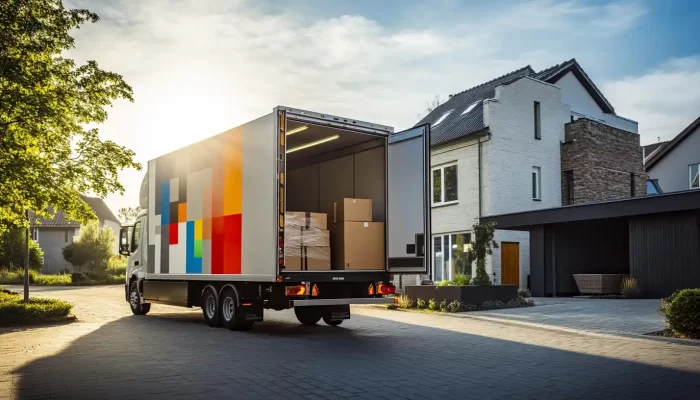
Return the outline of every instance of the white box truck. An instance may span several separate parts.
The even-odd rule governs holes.
[[[323,319],[328,325],[337,325],[350,317],[350,304],[391,304],[395,288],[390,281],[396,274],[430,274],[430,216],[430,176],[429,125],[420,126],[396,134],[391,127],[323,114],[279,106],[270,114],[150,161],[141,189],[141,205],[144,209],[132,227],[124,227],[120,233],[120,252],[129,256],[124,295],[134,315],[148,314],[152,302],[202,308],[204,318],[210,326],[224,326],[230,329],[246,329],[263,320],[263,309],[281,310],[293,308],[300,323],[312,325]],[[285,268],[285,213],[293,211],[332,213],[337,202],[345,198],[359,198],[372,200],[372,222],[384,222],[383,265],[349,270],[342,265],[333,265],[327,270],[291,270]]]

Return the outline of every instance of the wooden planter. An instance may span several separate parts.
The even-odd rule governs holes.
[[[512,299],[517,298],[517,294],[518,286],[514,285],[470,286],[441,286],[426,285],[422,286],[406,286],[403,293],[409,298],[415,300],[422,299],[426,301],[433,299],[439,302],[444,300],[448,303],[455,301],[459,301],[467,304],[476,305],[480,305],[487,301],[500,301],[505,303]]]
[[[629,275],[623,274],[575,274],[573,275],[580,293],[583,294],[619,294],[621,290],[621,284],[623,279]]]

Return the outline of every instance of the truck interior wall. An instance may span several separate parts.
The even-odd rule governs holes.
[[[372,200],[373,222],[386,222],[385,201],[386,192],[385,157],[385,147],[377,147],[372,149],[288,170],[287,201],[287,211],[296,211],[321,212],[328,214],[329,224],[332,220],[334,202],[344,198],[364,198]]]

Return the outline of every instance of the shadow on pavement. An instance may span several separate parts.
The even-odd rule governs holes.
[[[290,312],[277,313],[267,321],[246,332],[235,332],[206,326],[198,313],[185,312],[126,317],[106,324],[73,342],[59,353],[27,364],[14,371],[19,377],[15,394],[20,400],[42,395],[75,398],[206,398],[266,399],[271,398],[340,398],[405,399],[573,398],[695,398],[700,388],[700,374],[611,358],[591,355],[363,316],[355,316],[340,327],[307,327],[299,325]]]

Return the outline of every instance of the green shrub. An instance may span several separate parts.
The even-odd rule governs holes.
[[[445,312],[447,311],[447,307],[448,305],[446,300],[442,300],[438,305],[440,311]]]
[[[477,311],[479,308],[479,306],[471,304],[463,303],[461,305],[461,311],[464,312],[473,311]]]
[[[639,298],[641,293],[636,278],[627,277],[623,279],[621,286],[621,292],[624,298],[629,299]]]
[[[24,258],[26,245],[25,238],[26,230],[23,228],[14,228],[4,232],[0,237],[0,265],[10,268],[23,268],[24,264]],[[29,264],[32,269],[40,270],[42,266],[44,253],[36,242],[30,239],[29,244]]]
[[[42,298],[30,298],[29,303],[24,303],[23,297],[16,293],[9,293],[3,290],[0,294],[0,321],[4,324],[10,324],[36,322],[54,319],[61,317],[67,316],[72,308],[71,304],[61,300]]]
[[[451,286],[451,281],[445,280],[443,280],[437,284],[437,286],[442,287],[447,286]]]
[[[387,309],[391,310],[395,310],[398,309],[398,305],[393,303],[389,303],[391,304],[387,304]]]
[[[450,312],[454,313],[459,312],[462,310],[462,304],[460,301],[456,301],[456,300],[447,305],[447,311]]]
[[[519,297],[509,300],[505,305],[505,308],[512,308],[527,307],[534,306],[534,302],[530,299],[521,296],[517,296]]]
[[[30,283],[37,285],[46,285],[55,286],[70,285],[72,282],[71,275],[66,274],[60,275],[51,275],[37,274],[32,278],[30,273]]]
[[[406,295],[401,295],[398,301],[398,304],[399,308],[409,309],[410,308],[414,308],[415,304],[414,300],[407,297]]]
[[[422,299],[417,299],[416,302],[416,308],[421,309],[426,309],[428,306],[428,304],[426,300]]]
[[[505,308],[505,304],[501,301],[495,301],[489,300],[484,302],[483,302],[481,306],[480,305],[479,310],[489,310],[500,309]]]
[[[666,320],[670,328],[683,335],[690,338],[700,339],[700,289],[683,289],[675,293],[671,296],[671,300],[665,311]]]
[[[530,298],[531,296],[531,294],[529,290],[527,289],[519,289],[518,292],[518,296],[521,297],[526,298]]]
[[[73,272],[71,275],[71,279],[72,283],[80,283],[85,281],[88,279],[86,275],[84,273],[80,272]]]
[[[470,285],[470,277],[464,274],[456,274],[452,281],[453,282],[455,286],[465,286]]]
[[[438,302],[434,299],[430,299],[428,302],[428,309],[434,311],[438,311],[439,309],[439,302]]]
[[[127,267],[127,258],[123,256],[119,255],[114,255],[109,260],[106,272],[110,275],[115,276],[125,275]]]

